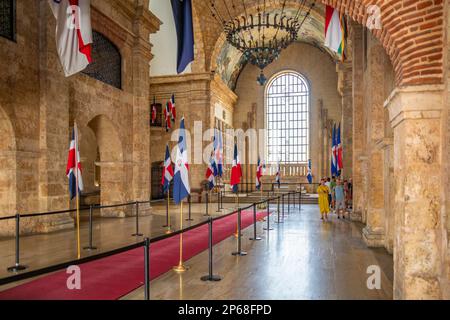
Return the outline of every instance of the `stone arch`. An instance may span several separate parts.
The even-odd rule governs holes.
[[[321,0],[321,4],[333,6],[341,12],[346,14],[358,24],[365,25],[370,17],[369,6],[376,5],[382,10],[380,20],[383,27],[379,30],[372,30],[373,35],[381,42],[391,60],[395,71],[397,86],[428,84],[443,84],[443,44],[444,34],[443,29],[444,5],[442,1],[431,1],[421,4],[411,1],[401,3],[395,0]],[[205,45],[206,56],[211,58],[206,60],[207,66],[213,64],[216,44],[221,35],[222,29],[212,17],[203,17],[203,23],[208,25],[211,34],[216,34],[208,37],[213,40],[213,44]],[[207,1],[199,1],[203,7],[201,12],[209,12]],[[267,2],[269,6],[279,6],[278,1],[272,0]],[[247,3],[249,7],[257,5],[257,0],[251,0]],[[295,6],[295,0],[288,0],[287,6]],[[215,23],[216,27],[210,27],[211,23]]]
[[[0,188],[0,217],[5,216],[10,216],[15,214],[17,202],[17,192],[16,169],[16,144],[14,128],[8,115],[0,105]],[[14,234],[13,221],[4,221],[0,223],[0,236],[6,236]]]
[[[99,192],[100,198],[100,204],[107,205],[122,203],[126,202],[128,198],[127,189],[125,185],[127,168],[125,168],[123,147],[122,142],[116,128],[118,127],[105,115],[97,115],[89,121],[86,127],[82,128],[80,134],[80,147],[83,164],[86,172],[86,192]],[[126,210],[119,208],[112,210],[102,210],[101,215],[106,216],[122,217],[126,215]],[[97,177],[94,175],[97,171]]]

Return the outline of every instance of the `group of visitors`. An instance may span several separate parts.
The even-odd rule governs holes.
[[[338,219],[345,219],[345,214],[347,213],[347,209],[350,209],[352,205],[352,201],[353,187],[352,180],[343,180],[338,177],[334,177],[330,178],[323,178],[317,191],[319,195],[319,204],[321,215],[321,219],[324,221],[328,221],[328,216],[331,212],[337,214]]]

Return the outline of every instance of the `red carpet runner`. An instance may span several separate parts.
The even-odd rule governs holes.
[[[142,286],[144,282],[144,266],[143,247],[131,251],[81,265],[81,290],[68,290],[66,284],[69,275],[64,271],[58,272],[5,291],[0,293],[0,300],[117,300]],[[150,264],[151,280],[171,270],[173,266],[177,265],[179,260],[179,235],[151,244]],[[184,233],[184,259],[187,260],[208,249],[208,224]],[[214,223],[213,232],[213,240],[215,245],[235,233],[237,216],[233,215],[220,220]],[[242,225],[243,229],[253,225],[253,212],[247,211],[242,213]],[[257,219],[266,216],[266,212],[260,212]]]

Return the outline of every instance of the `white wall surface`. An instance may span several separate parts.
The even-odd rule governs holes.
[[[154,76],[177,75],[177,38],[174,19],[170,0],[150,0],[150,4],[149,8],[151,12],[157,16],[162,22],[159,32],[150,36],[150,42],[153,46],[152,51],[154,57],[150,64],[150,75]],[[186,69],[184,73],[191,73],[191,64]]]

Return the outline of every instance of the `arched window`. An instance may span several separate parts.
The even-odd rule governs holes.
[[[112,42],[99,32],[93,31],[93,39],[92,54],[93,62],[82,72],[86,75],[120,89],[122,88],[122,60],[120,52],[116,46]]]
[[[15,6],[16,6],[15,0],[0,0],[0,36],[4,37],[10,40],[15,41],[16,14]]]
[[[292,164],[307,163],[309,156],[309,142],[310,138],[309,127],[310,91],[309,86],[305,78],[301,75],[295,72],[287,71],[274,76],[268,84],[266,91],[266,107],[267,149],[267,156],[268,162],[273,164],[278,162],[288,164]]]

